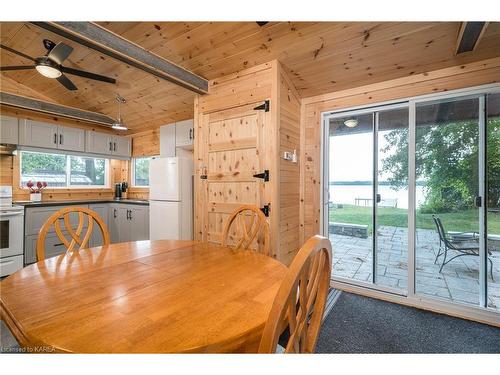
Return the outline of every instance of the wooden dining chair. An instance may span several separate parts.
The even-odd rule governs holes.
[[[263,212],[255,206],[251,205],[242,205],[235,210],[226,221],[224,227],[222,237],[222,246],[227,246],[236,249],[253,249],[265,255],[270,255],[270,242],[269,225]]]
[[[92,234],[94,226],[94,221],[96,222],[101,231],[103,240],[103,246],[110,245],[110,238],[107,226],[99,215],[94,211],[90,209],[82,207],[66,207],[56,212],[48,218],[39,231],[39,235],[37,240],[36,249],[38,261],[45,260],[45,240],[48,232],[53,224],[57,236],[62,242],[68,251],[84,249],[87,248],[88,242]],[[70,218],[71,213],[78,214],[78,223],[75,230],[73,229]],[[87,219],[87,226],[85,233],[81,233],[84,231],[85,219]],[[63,229],[70,235],[69,240],[63,232]],[[64,225],[64,229],[60,227],[62,222]]]
[[[313,236],[304,244],[295,257],[277,293],[264,329],[259,348],[259,353],[273,353],[277,351],[280,335],[288,328],[289,337],[287,343],[282,352],[287,353],[313,353],[321,325],[330,283],[332,254],[331,256],[331,244],[328,239],[320,236]]]

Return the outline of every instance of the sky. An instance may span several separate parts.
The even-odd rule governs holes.
[[[334,137],[330,137],[329,176],[329,181],[368,181],[372,180],[373,156],[373,142],[372,133],[366,133],[354,134]],[[384,136],[387,132],[379,132],[378,142],[379,149],[385,147],[386,143]],[[388,177],[387,173],[379,176],[380,181],[386,180]],[[382,167],[379,163],[379,169]]]

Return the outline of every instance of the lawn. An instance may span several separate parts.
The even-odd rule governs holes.
[[[371,207],[366,207],[344,204],[342,208],[331,208],[329,213],[330,221],[357,224],[368,225],[371,233],[372,226],[371,222],[372,218]],[[449,213],[442,213],[438,215],[441,219],[446,230],[463,232],[478,231],[478,211],[472,209],[464,211]],[[407,227],[408,218],[406,209],[387,207],[378,207],[377,214],[378,224],[384,226]],[[435,229],[435,225],[432,219],[432,214],[422,214],[417,212],[417,228],[426,229]],[[489,233],[500,234],[500,214],[489,214],[488,219]]]

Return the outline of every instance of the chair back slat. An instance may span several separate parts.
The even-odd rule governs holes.
[[[331,245],[329,240],[320,236],[314,236],[307,241],[299,251],[293,261],[279,289],[270,312],[268,320],[264,329],[259,348],[259,353],[275,353],[279,338],[286,327],[289,332],[289,337],[284,353],[313,353],[321,325],[329,288],[332,264]]]
[[[227,246],[236,249],[253,249],[265,255],[270,255],[270,246],[269,227],[266,218],[260,209],[251,205],[244,205],[237,208],[230,216],[225,223],[222,236],[222,246]]]
[[[96,222],[101,231],[103,240],[103,246],[108,246],[110,243],[110,238],[107,226],[99,215],[93,210],[83,207],[66,207],[52,214],[40,229],[36,247],[38,261],[45,259],[45,239],[52,225],[57,236],[62,242],[68,251],[78,250],[87,248],[88,243],[92,234],[94,227],[94,222]],[[77,214],[78,220],[75,231],[71,223],[71,213]],[[64,230],[69,234],[69,238],[64,234],[61,222],[64,224]],[[85,219],[89,220],[84,233]]]

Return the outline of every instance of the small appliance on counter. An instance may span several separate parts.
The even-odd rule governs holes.
[[[24,263],[23,254],[23,239],[24,217],[24,207],[12,205],[12,186],[0,186],[0,277],[7,276],[22,268]]]
[[[117,200],[118,200],[126,198],[126,194],[128,187],[128,183],[126,182],[123,182],[115,184],[115,192],[114,199]]]

